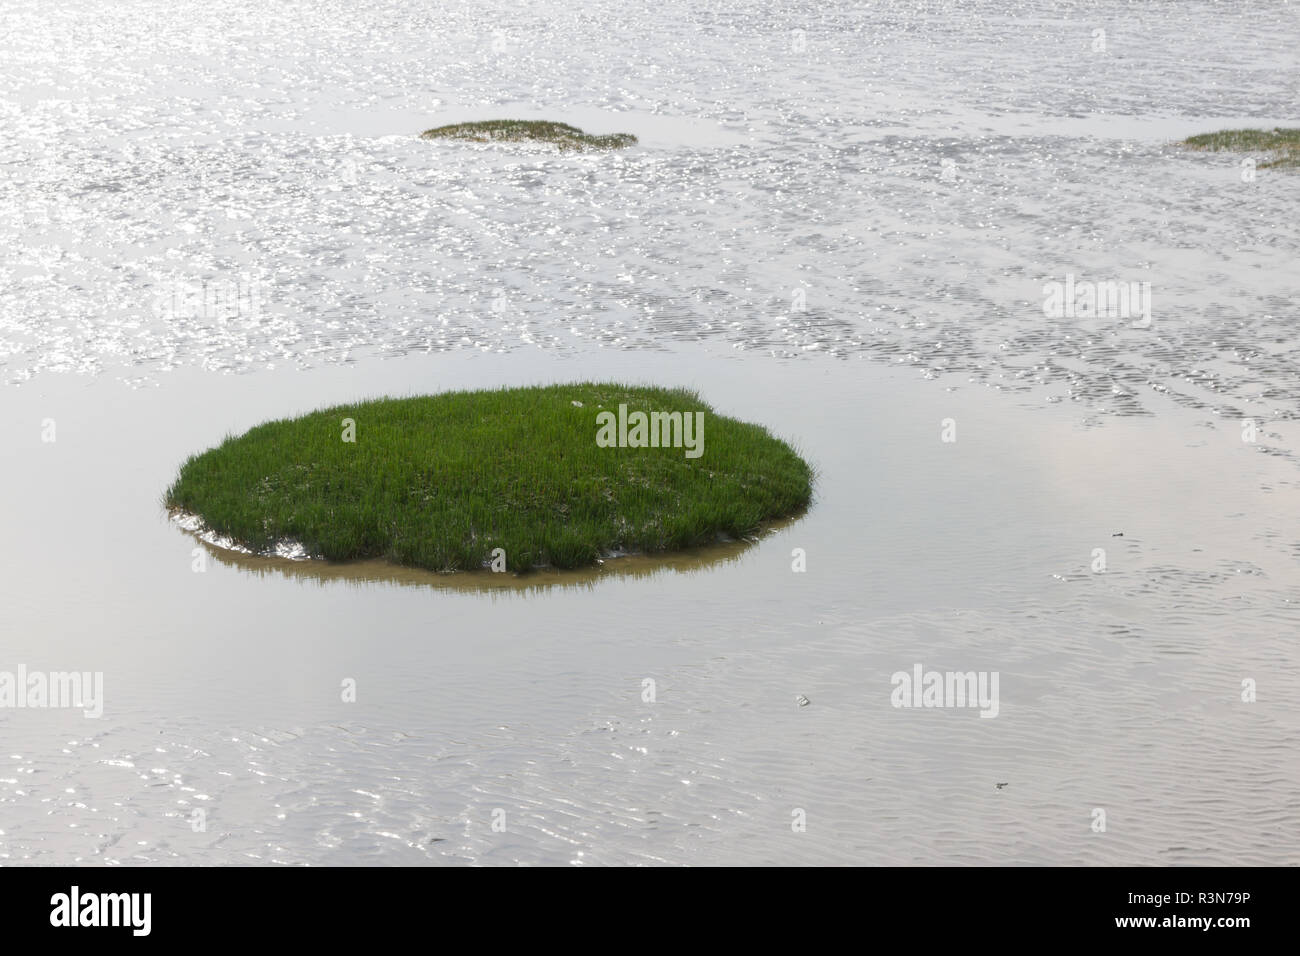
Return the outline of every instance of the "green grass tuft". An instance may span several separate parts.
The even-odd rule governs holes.
[[[1251,129],[1230,130],[1196,135],[1183,140],[1180,145],[1194,150],[1211,151],[1226,151],[1242,153],[1268,153],[1270,158],[1258,164],[1258,168],[1300,167],[1300,128],[1274,128],[1273,130]]]
[[[423,139],[450,139],[480,143],[501,142],[541,142],[556,145],[562,150],[604,150],[628,147],[637,143],[637,138],[630,134],[591,135],[569,124],[545,121],[493,120],[448,125],[428,130],[420,134]]]
[[[761,427],[716,415],[693,391],[585,383],[370,400],[263,424],[187,460],[164,498],[167,507],[199,515],[209,529],[261,553],[282,541],[299,541],[311,554],[331,560],[378,558],[437,571],[483,569],[495,548],[504,549],[507,569],[518,572],[537,567],[572,568],[590,565],[608,553],[680,550],[751,535],[766,522],[799,513],[810,503],[812,472],[794,450]],[[596,414],[624,405],[634,412],[704,412],[702,456],[688,459],[684,447],[598,447]],[[355,421],[355,442],[344,442],[344,418]]]

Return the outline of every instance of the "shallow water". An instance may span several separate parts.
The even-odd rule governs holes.
[[[0,861],[248,863],[1298,863],[1300,678],[1294,639],[1300,580],[1296,446],[1297,179],[1265,169],[1247,184],[1234,157],[1179,153],[1169,141],[1207,128],[1282,122],[1295,101],[1296,4],[1272,4],[1268,31],[1255,4],[740,4],[715,12],[684,4],[464,5],[448,11],[395,2],[285,5],[9,4],[0,15],[0,115],[16,135],[0,158],[0,435],[7,449],[0,531],[6,619],[0,669],[103,671],[105,713],[0,708]],[[631,558],[583,575],[454,582],[383,566],[324,567],[211,552],[169,522],[158,500],[183,458],[257,422],[367,395],[606,377],[696,387],[720,412],[764,423],[800,448],[820,472],[813,510],[753,543],[664,563]],[[488,112],[640,135],[637,149],[592,156],[420,142],[418,130]],[[999,717],[891,707],[891,675],[914,665],[1001,673]],[[1044,318],[1042,286],[1066,276],[1151,283],[1152,322]]]

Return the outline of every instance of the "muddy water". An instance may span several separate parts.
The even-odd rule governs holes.
[[[1300,545],[1293,465],[1243,445],[1235,425],[1187,414],[1093,422],[1064,404],[1026,412],[987,388],[930,382],[865,363],[764,362],[680,350],[671,356],[608,352],[566,359],[435,354],[326,370],[223,377],[177,371],[156,388],[131,390],[109,380],[47,375],[6,395],[5,446],[17,449],[6,477],[3,572],[8,597],[7,658],[36,670],[103,671],[105,716],[50,710],[6,711],[5,852],[21,860],[696,862],[1171,860],[1290,860],[1277,835],[1295,815],[1293,745],[1300,677],[1291,651]],[[818,500],[807,516],[740,550],[512,589],[439,587],[424,575],[373,568],[298,571],[298,563],[209,558],[195,573],[195,541],[166,520],[157,496],[187,451],[271,416],[378,392],[584,377],[598,369],[615,377],[701,386],[721,411],[744,412],[798,443],[819,469]],[[892,708],[891,674],[914,666],[1000,672],[1000,714]],[[1110,832],[1089,832],[1093,808],[1108,808]],[[1258,703],[1239,702],[1241,679],[1260,682]],[[207,831],[191,831],[193,808],[208,810]],[[790,831],[795,808],[808,812],[808,832]],[[40,442],[43,419],[56,420],[56,442]],[[946,417],[956,418],[957,442],[940,440]],[[341,701],[342,680],[356,680],[356,702]],[[794,548],[805,550],[807,572],[791,571]],[[1094,548],[1106,550],[1106,573],[1093,573]],[[506,811],[506,834],[491,831],[494,810]],[[655,703],[642,700],[645,679],[655,681]]]
[[[2,670],[103,672],[104,716],[68,709],[0,709],[0,860],[37,862],[370,863],[1298,862],[1300,674],[1294,639],[1300,584],[1295,178],[1265,171],[1246,184],[1233,158],[1180,155],[1168,140],[1249,116],[1251,126],[1283,121],[1295,100],[1286,69],[1300,20],[1284,3],[1265,32],[1244,4],[917,3],[742,5],[722,11],[620,2],[519,12],[475,4],[436,12],[415,4],[222,5],[7,5],[0,60],[0,110],[17,133],[0,179],[0,422]],[[368,395],[612,377],[695,387],[721,412],[764,423],[800,448],[820,472],[813,509],[753,542],[662,562],[628,558],[584,575],[452,581],[381,566],[325,567],[212,552],[169,522],[158,499],[185,456],[262,421]],[[487,110],[641,135],[637,150],[595,157],[421,143],[411,133]],[[1067,277],[1151,282],[1153,322],[1044,317],[1042,284]],[[999,673],[999,712],[892,707],[892,674],[924,668]]]

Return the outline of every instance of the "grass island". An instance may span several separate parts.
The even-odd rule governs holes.
[[[368,400],[259,425],[185,461],[163,500],[167,508],[198,517],[206,528],[260,554],[283,542],[297,542],[312,556],[336,561],[375,557],[436,571],[566,569],[591,565],[610,555],[674,551],[752,535],[768,522],[800,513],[811,502],[813,471],[793,450],[762,427],[715,414],[693,391],[606,383],[580,383]]]
[[[1184,140],[1179,144],[1189,149],[1200,151],[1224,151],[1240,153],[1267,153],[1269,158],[1258,163],[1258,168],[1292,168],[1300,166],[1300,128],[1275,128],[1271,130],[1255,129],[1238,129],[1195,135]]]
[[[482,143],[507,142],[537,142],[555,145],[562,151],[575,150],[607,150],[627,147],[637,143],[637,137],[627,133],[593,135],[569,124],[545,121],[507,120],[491,120],[447,125],[427,130],[420,135],[424,139],[446,139]]]

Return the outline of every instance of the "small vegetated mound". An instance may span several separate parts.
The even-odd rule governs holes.
[[[637,136],[623,133],[596,136],[564,123],[541,121],[511,120],[491,120],[447,125],[427,130],[420,135],[425,139],[447,139],[483,143],[506,142],[537,142],[555,145],[561,150],[604,150],[628,147],[637,143]]]
[[[1183,140],[1180,145],[1197,151],[1224,151],[1240,153],[1264,153],[1269,157],[1257,164],[1259,168],[1300,166],[1300,128],[1275,128],[1271,130],[1255,129],[1244,129],[1223,131],[1196,135]]]
[[[269,553],[286,542],[300,543],[310,555],[332,560],[378,558],[437,571],[586,567],[611,554],[678,550],[751,535],[768,521],[797,514],[811,502],[811,469],[791,448],[759,426],[718,415],[692,391],[586,383],[370,400],[263,424],[187,460],[164,498],[169,508],[197,516],[209,530],[257,553]]]

